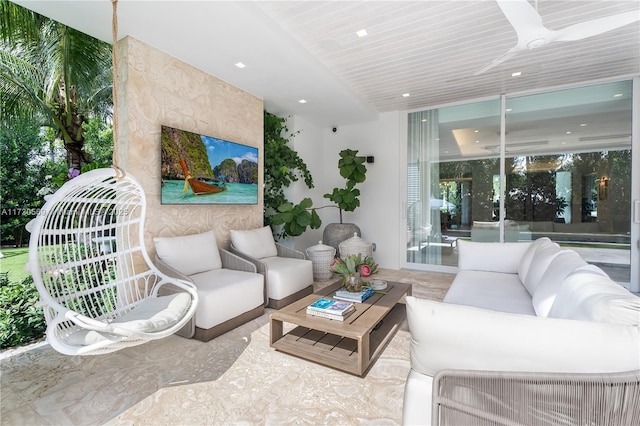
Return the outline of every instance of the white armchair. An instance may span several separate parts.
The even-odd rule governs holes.
[[[275,242],[270,227],[266,226],[262,228],[250,230],[230,230],[231,241],[230,250],[234,253],[255,264],[258,273],[264,274],[267,294],[266,301],[267,307],[279,309],[313,292],[313,273],[312,262],[306,259],[304,253],[289,248]]]
[[[157,253],[155,263],[159,270],[170,276],[176,277],[195,284],[199,298],[194,319],[176,334],[203,341],[208,341],[236,327],[262,315],[264,311],[265,297],[264,277],[257,273],[253,264],[225,250],[218,248],[214,232],[210,231],[200,234],[186,236],[154,238]]]

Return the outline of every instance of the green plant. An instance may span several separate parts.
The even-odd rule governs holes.
[[[364,182],[366,178],[366,157],[357,155],[357,150],[345,149],[339,153],[340,157],[338,164],[340,175],[346,179],[345,188],[334,188],[332,192],[323,195],[336,204],[312,208],[312,199],[306,198],[296,205],[288,201],[278,205],[276,214],[271,217],[272,225],[282,225],[287,235],[296,236],[301,235],[308,226],[317,230],[321,225],[321,221],[315,210],[328,207],[337,207],[340,212],[340,223],[342,223],[342,211],[354,211],[360,204],[359,198],[360,193],[359,189],[355,188],[356,184]]]
[[[46,329],[46,325],[42,309],[35,306],[40,298],[31,275],[20,282],[11,282],[8,273],[2,273],[0,277],[0,348],[5,348],[27,344],[44,336]]]
[[[360,190],[355,188],[356,184],[366,181],[366,172],[367,170],[365,165],[366,157],[357,155],[357,150],[346,149],[339,152],[340,158],[338,162],[338,166],[341,176],[347,180],[344,188],[334,188],[332,193],[324,194],[324,197],[335,203],[340,210],[340,223],[342,223],[342,210],[347,211],[353,211],[360,206],[360,202],[358,198],[360,195]]]
[[[332,262],[330,269],[334,272],[343,276],[351,275],[359,272],[362,277],[367,277],[378,272],[377,270],[378,266],[377,264],[371,256],[367,256],[363,258],[361,254],[356,255],[352,254],[343,259],[337,258]]]
[[[295,150],[290,147],[289,143],[299,132],[290,134],[286,122],[286,118],[278,117],[264,110],[264,225],[278,225],[285,222],[274,222],[274,216],[278,214],[280,206],[288,204],[293,206],[285,196],[284,189],[302,177],[308,188],[314,188],[313,179],[306,165]],[[312,222],[311,214],[308,216],[296,209],[295,215],[300,218],[292,222],[301,223],[307,223],[304,227],[309,226]],[[277,237],[282,238],[288,235],[295,236],[297,231],[296,225],[285,226],[282,232]],[[306,202],[299,204],[306,206]],[[315,225],[315,218],[312,219]]]

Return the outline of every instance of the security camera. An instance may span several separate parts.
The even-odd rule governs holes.
[[[337,131],[337,127],[333,127],[332,129],[333,133],[336,133]]]

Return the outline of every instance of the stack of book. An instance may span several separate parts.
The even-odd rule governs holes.
[[[355,307],[353,303],[343,301],[339,301],[326,298],[322,298],[308,306],[306,312],[307,314],[340,321],[344,321],[345,318],[355,311]]]
[[[363,287],[360,292],[352,292],[348,291],[344,288],[339,289],[333,296],[333,298],[346,301],[361,303],[372,295],[375,291],[370,287]]]

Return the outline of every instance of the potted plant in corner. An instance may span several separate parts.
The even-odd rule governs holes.
[[[334,188],[331,193],[324,194],[324,197],[333,202],[339,209],[339,223],[331,223],[326,226],[323,232],[323,242],[328,245],[335,247],[337,251],[341,242],[354,236],[354,232],[361,236],[360,228],[356,225],[352,223],[343,223],[342,211],[353,211],[360,206],[360,191],[355,185],[366,181],[366,156],[357,156],[358,150],[345,149],[339,153],[340,157],[338,164],[341,176],[347,180],[344,188]]]
[[[360,204],[359,198],[360,192],[355,186],[365,181],[366,177],[366,156],[357,156],[358,150],[345,149],[339,153],[340,157],[338,164],[340,175],[346,179],[345,188],[334,188],[331,193],[324,194],[324,198],[331,200],[335,204],[316,208],[312,207],[313,201],[309,198],[303,199],[300,203],[295,205],[289,202],[281,204],[278,208],[278,213],[272,216],[271,220],[272,225],[282,225],[287,234],[293,236],[301,235],[308,226],[314,229],[319,229],[321,222],[316,210],[327,207],[334,207],[339,209],[340,222],[328,224],[323,233],[323,242],[337,249],[339,243],[351,237],[356,233],[360,236],[360,230],[358,226],[352,223],[342,223],[342,211],[354,211]]]

